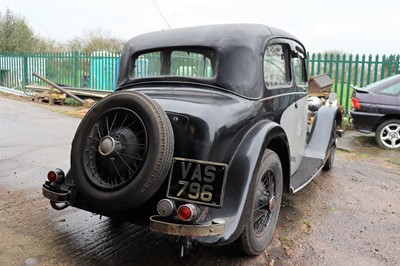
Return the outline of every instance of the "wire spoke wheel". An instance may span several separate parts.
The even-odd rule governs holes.
[[[253,213],[253,227],[256,237],[262,237],[266,230],[271,220],[271,214],[274,209],[275,205],[275,193],[276,195],[275,186],[275,174],[269,169],[263,176],[258,184],[258,188]]]
[[[174,139],[172,127],[166,113],[156,101],[144,94],[133,91],[122,91],[113,93],[94,105],[83,119],[77,130],[72,144],[71,155],[71,169],[75,184],[81,195],[95,208],[102,211],[113,212],[132,209],[139,206],[147,201],[156,193],[163,183],[171,166],[174,149]]]
[[[241,248],[244,253],[248,255],[257,255],[263,252],[271,239],[278,217],[280,208],[283,186],[283,175],[281,162],[279,157],[274,151],[267,149],[264,153],[260,163],[256,182],[254,182],[253,193],[253,197],[247,200],[251,200],[252,211],[246,226],[239,239]]]
[[[148,148],[148,142],[146,128],[142,120],[134,111],[124,108],[115,108],[105,112],[93,126],[88,137],[88,147],[85,149],[84,162],[87,166],[86,173],[89,179],[93,184],[101,189],[109,190],[116,189],[133,180],[141,168]]]

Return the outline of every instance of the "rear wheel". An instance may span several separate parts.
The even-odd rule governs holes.
[[[400,149],[400,120],[396,119],[392,119],[384,122],[377,128],[375,136],[377,144],[381,147],[387,149]]]
[[[282,180],[283,178],[281,162],[277,154],[273,151],[267,149],[262,158],[256,182],[253,188],[254,197],[253,202],[253,209],[248,222],[240,238],[240,244],[243,251],[248,255],[257,255],[263,252],[268,244],[272,236],[278,218],[282,195]]]
[[[323,170],[327,171],[331,169],[333,166],[334,161],[335,157],[336,145],[336,134],[337,124],[336,120],[334,120],[331,134],[331,138],[329,155],[323,167]]]
[[[139,206],[150,198],[159,188],[163,182],[171,165],[174,145],[173,134],[170,122],[166,114],[156,102],[144,94],[133,92],[116,92],[104,99],[91,108],[79,126],[73,141],[71,155],[71,167],[76,186],[83,196],[97,209],[104,211],[119,211]]]

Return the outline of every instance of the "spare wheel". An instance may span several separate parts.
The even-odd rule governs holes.
[[[142,93],[125,91],[114,93],[100,101],[92,107],[79,125],[72,144],[71,159],[71,168],[76,186],[82,195],[97,209],[104,211],[120,211],[136,207],[147,201],[160,187],[164,181],[172,162],[174,143],[173,131],[169,119],[158,103]]]

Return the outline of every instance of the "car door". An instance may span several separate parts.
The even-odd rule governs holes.
[[[275,115],[279,117],[278,121],[284,130],[288,138],[290,148],[291,162],[291,175],[299,168],[304,151],[305,146],[307,123],[307,100],[305,87],[301,87],[302,83],[296,84],[294,80],[294,76],[293,49],[293,45],[291,40],[281,39],[275,39],[267,45],[264,54],[264,79],[268,96],[273,97],[272,104]],[[296,60],[297,66],[296,70],[299,71],[299,65],[304,69],[304,60]],[[302,82],[306,79],[306,75],[301,77]]]

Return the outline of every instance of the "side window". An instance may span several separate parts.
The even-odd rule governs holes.
[[[400,83],[396,83],[398,84],[394,84],[388,87],[381,89],[377,92],[378,94],[395,95],[400,94]]]
[[[305,85],[307,84],[306,67],[305,61],[305,57],[303,53],[299,51],[297,51],[297,56],[293,58],[294,68],[294,75],[295,81],[297,85]]]
[[[263,64],[264,70],[264,80],[267,87],[271,87],[285,85],[289,85],[290,83],[289,55],[289,46],[284,44],[272,44],[267,47],[264,54],[264,60]]]

